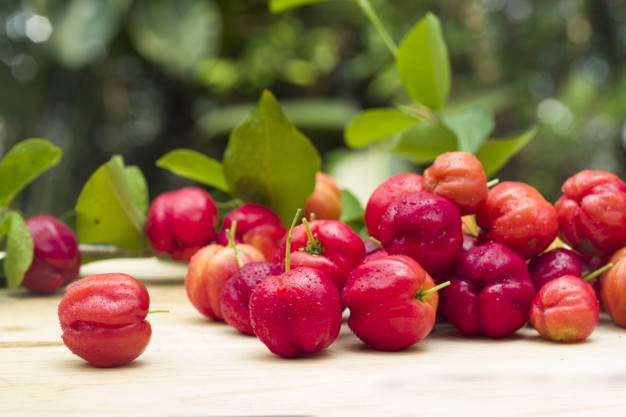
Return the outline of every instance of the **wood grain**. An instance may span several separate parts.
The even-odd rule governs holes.
[[[438,323],[433,333],[417,345],[399,352],[387,353],[367,349],[344,325],[337,341],[326,351],[292,360],[278,358],[254,337],[242,335],[226,324],[205,319],[196,312],[186,298],[180,268],[159,274],[159,263],[132,272],[147,284],[151,297],[151,308],[168,308],[170,313],[150,316],[154,336],[147,350],[138,360],[124,367],[109,369],[95,368],[70,353],[61,342],[56,310],[63,292],[47,296],[32,296],[21,290],[0,290],[0,416],[235,416],[304,415],[377,416],[502,415],[537,416],[623,416],[626,412],[626,330],[615,325],[603,314],[598,328],[585,343],[569,345],[543,341],[530,326],[503,340],[464,337],[448,324]],[[124,269],[123,264],[105,264],[111,272]]]

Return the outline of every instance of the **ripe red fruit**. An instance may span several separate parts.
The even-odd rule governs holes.
[[[391,255],[366,261],[351,272],[342,295],[343,305],[350,310],[348,325],[355,335],[365,343],[378,350],[393,351],[405,348],[418,342],[428,335],[434,326],[439,296],[436,292],[425,294],[423,293],[435,287],[433,280],[419,264],[411,258],[403,255]]]
[[[73,353],[98,367],[113,367],[125,364],[133,360],[143,353],[149,342],[151,335],[151,326],[145,319],[147,315],[150,301],[148,291],[142,283],[129,275],[118,273],[92,275],[81,279],[70,286],[64,295],[58,307],[59,320],[63,333],[62,337],[65,344]]]
[[[222,289],[220,297],[221,311],[225,321],[243,333],[253,335],[254,333],[250,320],[250,312],[249,303],[252,292],[261,281],[269,276],[279,275],[281,271],[278,265],[268,262],[251,262],[240,268],[234,276],[227,280]]]
[[[21,285],[31,291],[39,293],[48,293],[65,286],[77,278],[81,264],[81,256],[75,236],[71,229],[65,224],[52,216],[44,215],[38,215],[27,220],[26,224],[32,237],[34,246],[33,260],[23,279]]]
[[[424,191],[409,194],[391,204],[386,211],[379,224],[379,237],[382,244],[389,254],[401,254],[409,256],[415,260],[431,275],[446,271],[452,264],[461,252],[463,241],[461,216],[456,206],[446,198]]]
[[[626,327],[626,247],[615,252],[609,261],[613,266],[601,275],[600,280],[600,297],[601,305],[612,320],[622,327]]]
[[[313,214],[315,219],[339,220],[342,210],[342,194],[341,190],[333,178],[319,170],[316,174],[316,182],[314,192],[306,199],[303,216],[310,219]]]
[[[534,287],[530,279],[524,260],[517,254],[498,242],[490,242],[462,252],[454,269],[446,278],[452,283],[440,294],[439,305],[439,312],[464,334],[469,336],[484,335],[494,338],[500,338],[512,334],[527,323],[530,305],[535,295]]]
[[[347,224],[334,220],[316,220],[306,225],[302,224],[294,228],[291,244],[290,261],[292,267],[309,267],[318,269],[324,272],[337,287],[338,291],[342,290],[349,273],[365,259],[365,248],[363,240]],[[284,269],[287,241],[284,239],[278,252],[277,261]],[[307,232],[307,225],[310,229],[311,235]]]
[[[268,261],[274,258],[281,241],[286,233],[286,229],[282,221],[278,215],[267,207],[260,205],[250,203],[246,203],[226,214],[223,220],[222,230],[216,235],[215,241],[219,244],[224,245],[228,245],[229,240],[227,231],[232,227],[233,222],[237,223],[235,238],[235,243],[247,243],[259,249]]]
[[[548,282],[542,286],[532,302],[529,314],[530,322],[543,339],[566,342],[580,342],[589,337],[598,324],[599,316],[599,304],[593,289],[587,282],[578,276],[570,275],[565,275]]]
[[[282,357],[291,358],[299,356],[303,353],[311,353],[319,351],[331,345],[336,339],[339,333],[342,321],[342,310],[339,293],[331,280],[321,270],[305,267],[297,267],[283,274],[268,277],[259,283],[253,291],[250,300],[250,318],[253,330],[261,342],[265,344],[271,352]]]
[[[528,264],[528,269],[531,280],[534,286],[537,291],[547,282],[565,275],[571,275],[581,277],[583,270],[583,265],[581,257],[573,251],[563,248],[556,248],[540,255],[532,259]]]
[[[391,203],[411,193],[415,192],[422,191],[422,176],[414,173],[401,173],[390,178],[377,187],[371,195],[366,205],[364,213],[364,221],[367,229],[370,236],[377,239],[379,238],[378,226],[383,215]]]
[[[217,320],[223,320],[221,308],[221,292],[225,283],[239,270],[240,266],[233,247],[216,244],[211,244],[197,251],[190,260],[185,280],[186,293],[193,306],[204,316]],[[243,265],[253,262],[265,261],[263,254],[255,247],[245,244],[237,244],[236,247]]]
[[[519,182],[501,182],[490,190],[486,202],[476,214],[476,222],[482,231],[481,241],[485,242],[491,240],[502,243],[525,259],[529,259],[543,252],[556,238],[558,230],[558,223],[556,213],[553,206],[534,188],[527,184]]]
[[[488,194],[487,179],[481,162],[472,154],[465,152],[448,152],[438,156],[430,167],[424,171],[422,185],[423,191],[433,193],[449,199],[456,205],[462,215],[474,214],[485,202]]]
[[[626,183],[613,174],[601,171],[585,170],[574,175],[565,181],[562,187],[563,194],[555,203],[556,212],[558,216],[560,238],[578,251],[589,256],[598,256],[609,255],[620,248],[626,245]]]
[[[195,187],[187,187],[174,191],[162,193],[153,201],[148,211],[145,228],[146,235],[154,250],[168,254],[174,260],[189,260],[195,252],[212,241],[215,235],[218,218],[218,210],[211,196],[203,190]]]

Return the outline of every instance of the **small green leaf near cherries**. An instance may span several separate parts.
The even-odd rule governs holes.
[[[10,211],[5,214],[0,227],[0,241],[6,240],[6,252],[3,260],[4,272],[8,288],[17,288],[21,283],[33,259],[34,247],[33,240],[26,224],[24,220],[20,214],[14,211]]]

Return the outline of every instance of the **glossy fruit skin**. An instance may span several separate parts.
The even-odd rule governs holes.
[[[240,268],[233,248],[216,244],[210,244],[196,252],[190,260],[185,279],[185,287],[188,298],[196,309],[203,315],[215,320],[223,320],[221,309],[221,293],[225,283],[238,272]],[[265,261],[263,254],[255,247],[245,244],[237,244],[236,246],[240,257],[244,265],[253,262]]]
[[[609,262],[614,264],[611,268],[600,276],[599,285],[600,300],[603,308],[610,317],[614,321],[621,327],[626,327],[626,248],[622,248],[614,253]]]
[[[286,229],[282,221],[278,215],[270,209],[264,206],[250,203],[246,203],[226,214],[223,220],[222,228],[215,238],[216,243],[226,246],[229,240],[227,230],[231,228],[234,221],[237,222],[235,237],[235,243],[246,243],[254,246],[262,252],[266,259],[273,259],[277,251],[281,241],[286,233]]]
[[[529,259],[539,254],[549,247],[556,237],[558,232],[558,222],[554,207],[533,187],[525,183],[508,181],[499,183],[490,190],[486,202],[476,214],[476,221],[482,231],[481,242],[492,240],[502,243],[525,259]]]
[[[456,206],[446,198],[424,191],[409,194],[389,205],[379,224],[379,238],[384,248],[390,254],[401,254],[406,255],[414,259],[431,275],[446,271],[450,267],[461,252],[463,240],[461,216]]]
[[[529,316],[530,322],[543,339],[570,343],[580,342],[588,338],[597,326],[599,318],[599,304],[592,286],[578,276],[570,275],[565,275],[548,282],[538,291],[531,305]]]
[[[403,173],[394,176],[385,181],[374,190],[367,202],[364,213],[364,221],[369,234],[373,238],[379,239],[378,227],[381,219],[390,204],[399,199],[411,193],[415,192],[422,191],[422,176],[414,173]]]
[[[318,255],[305,252],[309,239],[304,224],[300,224],[293,229],[291,245],[290,262],[291,267],[309,267],[318,269],[324,272],[334,283],[338,291],[342,290],[349,273],[365,259],[365,246],[363,240],[345,223],[333,220],[316,220],[309,223],[312,235],[320,242],[324,252]],[[282,243],[277,255],[277,261],[284,270],[285,265],[286,243],[286,238]]]
[[[530,305],[535,295],[534,287],[530,279],[524,259],[499,242],[490,242],[461,253],[455,269],[445,278],[452,283],[440,292],[439,312],[465,335],[472,336],[484,335],[494,338],[501,338],[512,334],[527,323]]]
[[[548,282],[561,276],[570,275],[581,277],[583,270],[583,260],[577,253],[565,248],[556,248],[540,255],[532,259],[528,264],[528,269],[531,280],[534,286],[537,291]]]
[[[37,215],[26,220],[26,224],[33,239],[34,250],[32,263],[25,274],[21,285],[31,291],[38,293],[49,293],[67,285],[78,277],[82,258],[75,235],[67,225],[54,217],[46,215]]]
[[[245,334],[253,335],[254,333],[250,320],[250,314],[249,303],[252,292],[261,281],[269,276],[279,275],[282,272],[279,266],[270,262],[251,262],[239,269],[236,274],[226,281],[221,292],[221,310],[224,320],[229,324]]]
[[[457,207],[462,215],[474,214],[482,207],[486,200],[488,195],[487,179],[481,162],[472,153],[460,152],[449,152],[439,155],[430,167],[424,171],[422,185],[423,191],[433,193],[451,200]]]
[[[416,261],[406,255],[391,255],[367,261],[352,271],[344,288],[342,298],[344,304],[350,311],[348,326],[359,339],[375,349],[386,351],[394,351],[406,348],[420,341],[430,333],[434,326],[439,297],[437,292],[426,295],[422,301],[415,297],[421,289],[425,291],[436,286],[431,277]]]
[[[339,220],[342,210],[342,193],[340,188],[332,177],[320,171],[316,172],[316,182],[314,192],[306,199],[303,217],[310,218],[313,213],[316,219]]]
[[[93,275],[80,279],[70,286],[64,295],[58,307],[58,315],[63,332],[62,337],[65,344],[73,353],[94,365],[100,367],[114,367],[123,365],[133,360],[143,353],[151,339],[151,326],[145,319],[148,313],[150,300],[146,287],[138,280],[128,275],[119,273]]]
[[[342,321],[342,308],[339,294],[333,282],[321,270],[305,267],[298,267],[280,275],[268,277],[259,283],[252,293],[250,300],[250,320],[255,334],[273,353],[285,358],[293,358],[305,353],[317,352],[330,346],[336,339],[339,333]]]
[[[196,251],[213,241],[215,235],[218,219],[218,210],[210,194],[200,188],[192,187],[185,187],[175,191],[165,192],[156,197],[151,204],[146,218],[145,233],[153,249],[159,252],[168,254],[172,260],[183,261],[188,261]]]
[[[626,183],[613,174],[604,171],[584,170],[567,179],[562,186],[563,195],[556,201],[555,206],[558,217],[560,238],[576,250],[589,256],[596,256],[609,255],[618,249],[626,245]]]

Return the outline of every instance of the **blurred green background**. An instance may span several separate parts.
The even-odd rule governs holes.
[[[343,145],[343,128],[360,109],[392,106],[407,101],[389,51],[360,10],[349,2],[330,2],[307,6],[277,14],[270,14],[266,0],[1,0],[0,5],[0,155],[21,139],[44,137],[63,149],[63,161],[21,193],[16,205],[28,216],[43,212],[59,216],[72,209],[82,186],[96,169],[114,154],[123,154],[126,164],[139,165],[147,179],[151,197],[189,183],[155,166],[154,161],[171,149],[190,148],[220,160],[231,129],[249,113],[265,88],[273,92],[294,124],[311,139],[323,157],[324,167],[363,201],[377,184],[398,171],[424,169],[387,154],[380,146],[352,152]],[[496,176],[502,180],[524,181],[536,187],[551,202],[560,196],[560,184],[576,171],[587,168],[611,171],[626,179],[626,0],[508,0],[440,1],[370,0],[396,42],[429,10],[442,20],[444,36],[450,52],[453,77],[451,108],[472,103],[485,104],[496,112],[496,137],[507,137],[538,125],[538,135]]]

